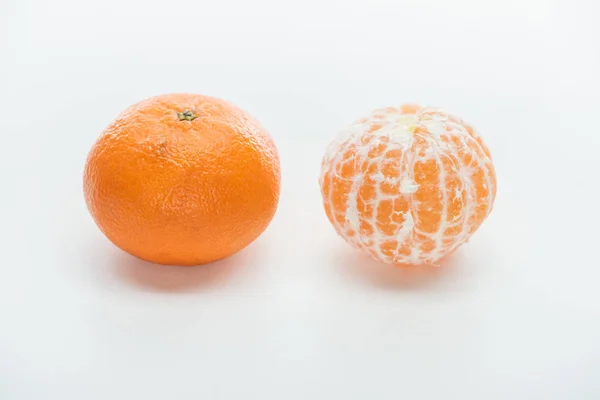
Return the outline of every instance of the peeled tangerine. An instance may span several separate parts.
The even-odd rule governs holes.
[[[469,239],[491,211],[496,193],[496,177],[489,151],[475,130],[460,118],[439,109],[406,105],[401,107],[380,109],[343,130],[329,146],[323,160],[320,181],[325,210],[337,233],[353,246],[364,250],[377,260],[393,264],[432,264],[454,251]]]

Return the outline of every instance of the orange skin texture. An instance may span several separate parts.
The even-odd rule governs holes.
[[[232,104],[216,98],[193,94],[168,94],[147,99],[130,107],[108,126],[89,153],[84,174],[84,193],[88,207],[96,223],[109,240],[123,250],[139,258],[160,264],[181,265],[194,265],[208,263],[234,254],[255,240],[268,226],[276,211],[280,190],[280,165],[276,148],[270,136],[257,120]],[[180,120],[178,113],[191,110],[197,118],[191,120]]]

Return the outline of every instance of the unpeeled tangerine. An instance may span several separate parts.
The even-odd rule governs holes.
[[[432,264],[451,253],[468,240],[491,212],[496,192],[496,177],[489,150],[475,130],[462,119],[439,109],[405,105],[398,108],[392,107],[376,110],[370,115],[345,128],[328,147],[322,163],[320,182],[326,214],[338,234],[354,247],[365,250],[375,259],[390,264]]]

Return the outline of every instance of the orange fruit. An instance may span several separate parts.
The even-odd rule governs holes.
[[[94,220],[110,241],[123,250],[142,259],[162,264],[192,265],[206,263],[226,257],[242,249],[258,237],[267,227],[275,213],[280,191],[280,166],[276,148],[270,136],[257,120],[232,104],[219,99],[193,94],[169,94],[146,99],[126,110],[109,125],[89,153],[84,174],[84,189],[86,202]]]
[[[380,109],[343,130],[337,139],[330,144],[323,159],[320,180],[321,189],[326,214],[338,234],[355,247],[364,250],[377,260],[393,264],[432,264],[451,253],[468,240],[492,210],[496,192],[496,177],[489,150],[472,126],[459,118],[439,109],[407,105],[401,107]]]

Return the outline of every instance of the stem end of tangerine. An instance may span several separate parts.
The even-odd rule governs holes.
[[[177,114],[179,121],[185,121],[183,120],[191,121],[197,118],[198,117],[194,112],[189,110],[185,110],[184,112],[178,112]]]

